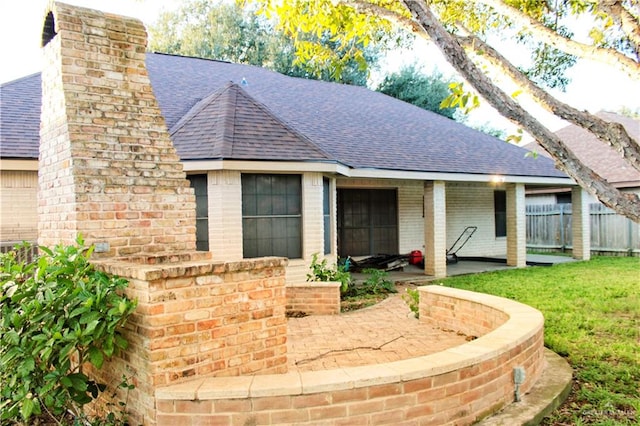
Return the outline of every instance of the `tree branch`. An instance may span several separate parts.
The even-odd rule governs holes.
[[[403,0],[404,4],[424,30],[428,33],[431,39],[439,48],[453,67],[495,108],[505,117],[521,126],[534,136],[539,143],[556,159],[557,166],[569,175],[582,187],[595,196],[606,205],[621,214],[635,221],[640,223],[640,198],[637,194],[629,193],[623,193],[582,163],[566,146],[558,137],[540,123],[511,98],[493,84],[489,79],[468,57],[462,46],[443,27],[423,0]]]
[[[636,59],[640,59],[640,27],[637,18],[632,15],[622,4],[619,0],[606,0],[598,3],[598,8],[612,17],[619,23],[623,31],[633,46],[636,57]]]
[[[613,148],[636,169],[640,171],[640,146],[637,141],[630,136],[622,124],[614,122],[608,122],[590,113],[581,111],[559,101],[548,93],[537,86],[501,54],[469,31],[467,31],[470,35],[466,37],[457,37],[458,42],[465,48],[478,52],[495,66],[503,71],[538,103],[544,108],[558,116],[593,133],[596,137]],[[426,39],[430,39],[429,34],[415,20],[408,18],[386,8],[361,0],[346,0],[341,3],[352,7],[360,13],[375,14],[410,30]]]
[[[613,49],[602,48],[577,42],[561,36],[556,32],[546,27],[536,20],[531,18],[516,8],[508,5],[502,0],[472,0],[478,3],[483,3],[491,7],[497,12],[502,14],[517,22],[521,25],[535,32],[537,38],[551,46],[566,53],[585,59],[590,59],[608,64],[617,68],[628,74],[631,78],[636,80],[640,79],[640,64],[632,59],[620,53]]]
[[[516,67],[497,51],[473,34],[464,37],[456,37],[457,41],[466,49],[475,51],[478,55],[497,67],[514,81],[523,91],[527,93],[541,106],[559,117],[583,128],[592,133],[599,139],[615,149],[631,166],[640,172],[640,144],[629,134],[622,124],[615,122],[608,122],[586,111],[580,111],[558,100],[532,82]]]
[[[428,39],[429,37],[421,26],[414,20],[408,17],[402,15],[385,7],[363,0],[334,0],[334,3],[348,6],[360,13],[364,14],[375,15],[388,20],[414,33],[417,33]]]

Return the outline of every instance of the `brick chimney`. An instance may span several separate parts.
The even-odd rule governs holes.
[[[39,244],[49,246],[61,243],[71,244],[80,233],[88,244],[96,244],[95,257],[115,257],[195,251],[195,199],[168,133],[165,122],[153,93],[145,65],[146,31],[141,21],[51,1],[48,7],[43,29],[42,42],[45,60],[42,75],[42,99],[39,170]]]

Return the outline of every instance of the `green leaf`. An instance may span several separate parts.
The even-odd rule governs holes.
[[[34,370],[35,366],[35,361],[33,357],[29,356],[19,365],[18,370],[17,369],[19,375],[23,376],[27,376]]]
[[[28,420],[31,416],[33,413],[35,409],[35,403],[32,399],[28,398],[24,398],[22,401],[21,407],[20,411],[23,418],[23,419]]]
[[[80,392],[86,391],[88,387],[88,377],[81,373],[75,373],[67,376],[71,383],[71,386],[76,390]]]
[[[71,388],[73,385],[71,380],[66,376],[62,376],[64,377],[60,377],[60,383],[66,388]]]
[[[96,320],[100,317],[100,312],[92,311],[83,314],[79,320],[80,324],[87,324]]]
[[[87,326],[84,331],[83,334],[84,336],[92,334],[96,327],[99,323],[99,320],[96,319],[87,324]]]
[[[102,366],[104,361],[104,357],[102,351],[97,348],[93,346],[91,348],[90,346],[88,353],[90,362],[97,368],[100,369]]]

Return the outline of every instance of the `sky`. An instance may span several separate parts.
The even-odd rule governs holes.
[[[40,41],[44,14],[48,0],[0,0],[0,41],[3,53],[3,59],[0,68],[0,83],[3,83],[41,71],[41,58]],[[569,71],[568,75],[572,80],[566,93],[551,92],[561,100],[577,108],[594,112],[601,110],[618,111],[623,107],[640,112],[640,82],[633,81],[622,73],[600,64],[586,61],[581,61]],[[162,11],[175,10],[182,0],[65,0],[62,2],[138,18],[146,25],[152,24]],[[383,61],[384,69],[390,72],[399,70],[402,65],[407,65],[415,62],[429,72],[435,67],[446,75],[453,75],[453,71],[435,48],[419,40],[412,51],[394,51]],[[509,134],[516,129],[495,113],[492,108],[483,103],[483,107],[471,115],[469,123],[481,125],[487,122],[494,127],[506,129]],[[567,124],[527,103],[528,108],[553,131]]]

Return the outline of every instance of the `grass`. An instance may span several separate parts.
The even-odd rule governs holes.
[[[449,278],[441,282],[447,286],[497,295],[518,301],[539,309],[545,316],[545,346],[566,358],[574,370],[573,392],[567,401],[549,417],[544,420],[544,425],[623,425],[640,424],[640,259],[600,257],[590,261],[561,264],[550,267],[536,267]]]

